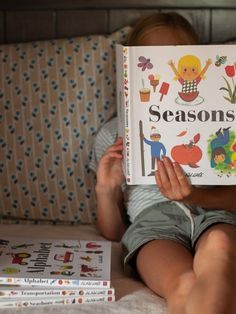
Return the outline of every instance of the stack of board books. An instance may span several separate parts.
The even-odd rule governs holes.
[[[88,303],[93,303],[110,302],[115,300],[115,293],[114,289],[111,285],[110,275],[111,267],[111,241],[105,241],[70,240],[50,239],[9,237],[0,238],[0,308],[48,306],[55,305],[70,305]]]

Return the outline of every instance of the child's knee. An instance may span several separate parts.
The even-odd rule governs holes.
[[[184,273],[179,276],[174,280],[173,281],[173,289],[176,294],[181,295],[188,295],[192,289],[196,281],[196,277],[193,271],[189,271]]]
[[[225,258],[229,257],[230,259],[234,258],[236,261],[236,255],[234,247],[235,247],[236,241],[236,234],[233,234],[226,229],[224,228],[218,228],[216,227],[211,230],[209,230],[204,247],[207,252],[213,257],[221,257]]]
[[[196,282],[196,276],[194,272],[192,271],[188,271],[182,274],[181,274],[172,280],[168,288],[168,293],[166,293],[165,298],[166,298],[168,303],[172,304],[176,302],[177,302],[177,305],[182,299],[186,300],[190,294]]]

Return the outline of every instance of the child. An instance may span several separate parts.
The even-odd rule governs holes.
[[[229,164],[230,160],[224,148],[225,147],[217,147],[213,149],[211,153],[211,167],[213,168],[217,167],[217,165]]]
[[[216,132],[215,133],[216,137],[210,142],[211,150],[211,167],[214,168],[215,168],[217,164],[225,162],[227,164],[231,163],[230,162],[230,160],[224,148],[224,145],[226,145],[229,143],[230,137],[229,131],[230,127],[226,128],[221,128]]]
[[[169,65],[175,74],[177,78],[174,78],[180,82],[182,86],[182,90],[179,94],[180,98],[184,100],[185,101],[190,102],[196,99],[199,93],[197,90],[197,86],[203,77],[212,62],[209,58],[206,62],[206,64],[202,70],[201,69],[201,65],[200,61],[197,56],[189,55],[185,55],[179,60],[178,65],[178,71],[176,68],[173,61],[169,61]]]
[[[117,121],[115,117],[101,129],[97,136],[94,149],[94,159],[91,163],[91,168],[96,170],[97,178],[96,188],[97,206],[97,223],[102,234],[108,239],[116,241],[121,240],[128,251],[124,262],[133,264],[144,283],[157,294],[167,299],[169,314],[201,313],[216,314],[236,313],[236,300],[234,295],[236,286],[236,219],[236,186],[202,188],[190,185],[178,163],[174,163],[167,157],[157,161],[158,169],[155,173],[157,186],[126,186],[122,168],[122,138],[117,137]],[[129,40],[130,45],[162,45],[197,44],[197,37],[189,23],[179,15],[172,13],[162,14],[158,13],[144,18],[134,27]],[[127,213],[130,218],[127,224]]]

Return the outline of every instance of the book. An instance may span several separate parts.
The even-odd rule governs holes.
[[[111,246],[111,241],[98,241],[72,240],[33,238],[8,237],[0,238],[0,285],[10,285],[33,286],[68,287],[89,288],[94,290],[98,288],[110,288]]]
[[[56,297],[70,297],[75,296],[73,297],[84,296],[103,296],[110,295],[110,296],[115,294],[114,288],[98,288],[92,289],[88,288],[58,287],[53,287],[47,286],[41,287],[31,286],[33,287],[23,286],[16,286],[0,285],[0,302],[9,297],[17,299],[19,298],[22,299],[34,298],[51,297],[49,298]]]
[[[123,137],[124,145],[124,168],[127,184],[155,184],[156,160],[168,156],[174,162],[179,162],[191,184],[206,185],[231,185],[236,184],[236,60],[236,45],[164,46],[125,46],[117,45],[116,49],[118,134]]]
[[[76,305],[88,303],[98,303],[111,302],[115,301],[115,297],[116,296],[113,295],[109,296],[90,296],[68,297],[46,298],[22,300],[13,298],[5,299],[4,300],[0,302],[0,308],[13,308],[34,307],[49,306],[70,305]]]

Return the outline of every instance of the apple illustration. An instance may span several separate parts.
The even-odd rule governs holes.
[[[236,150],[236,141],[234,141],[231,146],[230,149],[231,151],[235,152]]]
[[[174,146],[171,151],[171,155],[174,161],[175,161],[182,165],[187,165],[192,168],[196,168],[200,167],[196,164],[201,160],[202,156],[202,150],[195,144],[199,141],[200,137],[200,135],[198,132],[189,143],[190,144],[183,144]]]

